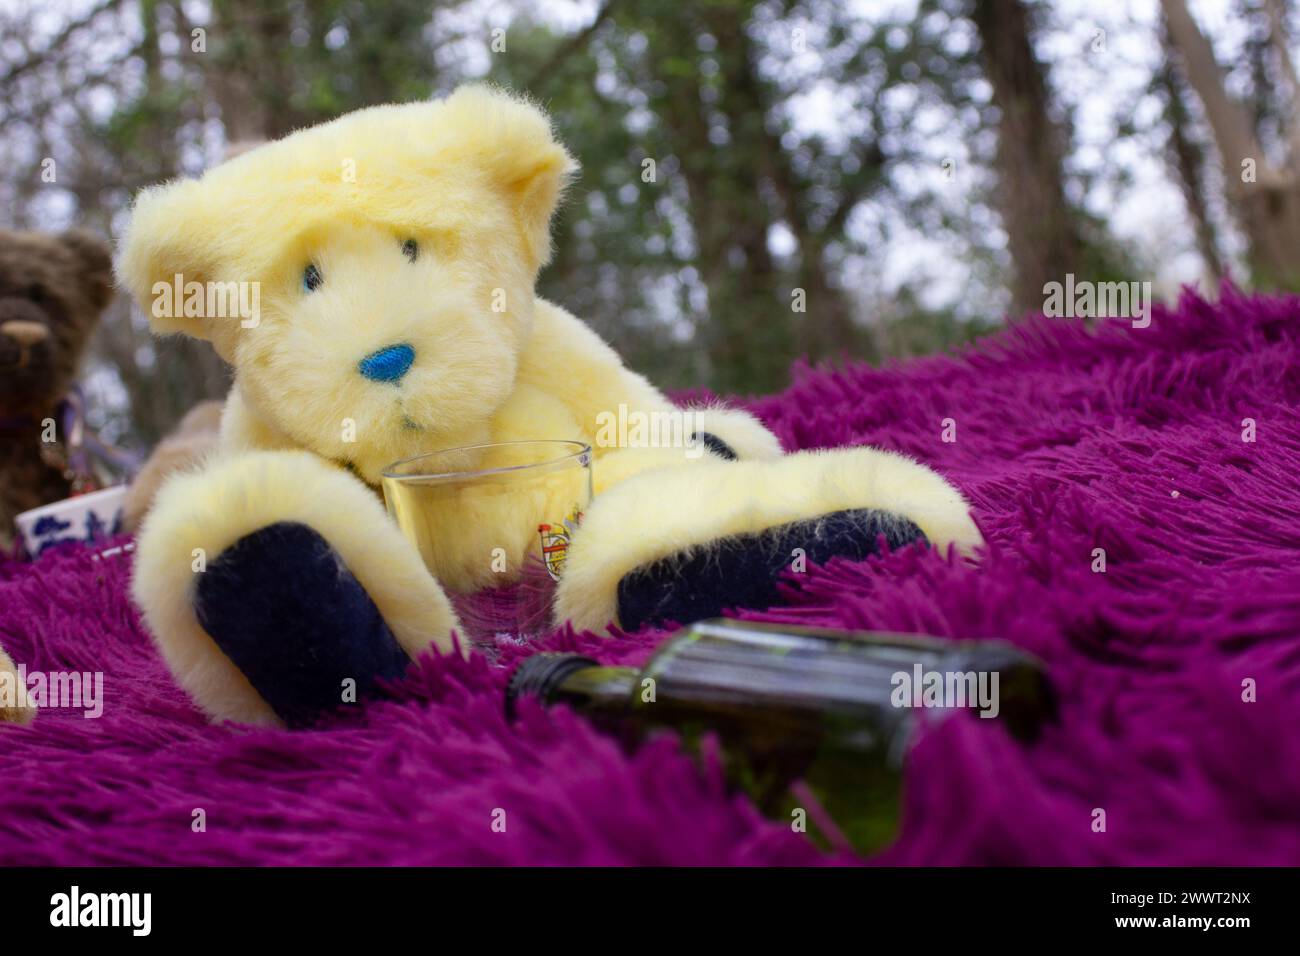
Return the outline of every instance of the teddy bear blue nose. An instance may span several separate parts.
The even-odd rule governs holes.
[[[403,343],[386,347],[367,356],[358,363],[358,370],[366,378],[375,381],[396,382],[404,376],[412,364],[415,356],[415,351],[411,345]]]

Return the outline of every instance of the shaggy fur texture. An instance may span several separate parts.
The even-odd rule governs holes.
[[[791,449],[866,442],[915,456],[939,469],[969,496],[989,547],[978,565],[919,548],[792,576],[788,606],[756,618],[1009,640],[1041,656],[1061,694],[1061,722],[1030,747],[1013,742],[993,721],[955,718],[928,731],[907,759],[902,836],[878,862],[946,864],[1294,864],[1300,852],[1300,578],[1293,558],[1300,547],[1300,298],[1243,297],[1229,290],[1218,305],[1187,297],[1175,312],[1156,307],[1150,329],[1111,322],[1095,333],[1065,320],[1041,321],[1003,333],[962,358],[934,357],[886,370],[801,371],[790,390],[751,406]],[[95,561],[85,549],[62,549],[33,566],[0,565],[0,644],[29,667],[104,669],[106,706],[97,722],[69,712],[43,712],[30,727],[0,726],[0,860],[11,863],[530,863],[743,864],[804,863],[825,859],[780,822],[765,822],[665,740],[628,757],[572,714],[526,709],[518,727],[505,725],[500,700],[509,665],[529,649],[503,648],[499,670],[481,656],[427,658],[395,699],[314,732],[210,726],[174,683],[130,606],[127,556]],[[609,663],[641,663],[664,635],[650,631],[611,639],[558,632],[540,646],[587,653]],[[943,443],[941,421],[956,418],[957,442]],[[207,833],[191,831],[194,809],[206,809]],[[1242,421],[1256,419],[1257,442],[1242,442]],[[507,810],[506,833],[490,828],[495,808]],[[1095,548],[1106,549],[1106,573],[1093,572]],[[1097,807],[1108,815],[1104,834],[1091,829]],[[1241,700],[1247,678],[1257,685],[1256,703]]]
[[[47,464],[41,457],[43,419],[57,416],[57,406],[69,390],[86,344],[111,296],[111,265],[108,247],[92,234],[78,230],[55,235],[0,230],[0,547],[7,547],[13,533],[13,518],[20,512],[67,497],[71,486],[62,471]]]
[[[743,460],[729,463],[679,442],[601,440],[604,416],[669,418],[672,404],[575,316],[534,296],[534,282],[549,253],[549,221],[575,165],[536,106],[483,87],[465,87],[444,100],[365,109],[253,150],[193,180],[147,190],[137,199],[118,264],[119,275],[158,329],[208,338],[235,370],[215,466],[185,481],[185,494],[163,492],[142,531],[135,595],[178,678],[212,716],[264,721],[269,713],[194,617],[194,573],[177,556],[202,547],[209,556],[262,526],[248,521],[304,520],[289,513],[324,471],[347,469],[313,507],[329,525],[314,525],[361,582],[385,582],[394,566],[408,579],[411,550],[377,554],[370,543],[393,535],[373,526],[373,495],[386,465],[438,449],[529,439],[582,440],[593,446],[593,503],[575,537],[556,611],[584,629],[616,623],[619,578],[640,564],[715,545],[719,539],[846,509],[877,507],[917,523],[937,546],[971,547],[981,540],[958,494],[925,467],[868,448],[783,459],[777,439],[744,411],[709,409],[691,426],[707,431]],[[558,516],[541,486],[528,495],[442,499],[423,516],[439,530],[438,543],[423,555],[432,573],[418,593],[513,583],[536,548],[538,524],[558,520],[572,507],[571,489]],[[421,621],[418,647],[449,642],[442,610]],[[213,287],[249,291],[246,316],[211,300]],[[405,647],[411,622],[387,621]],[[636,477],[634,491],[614,486]]]

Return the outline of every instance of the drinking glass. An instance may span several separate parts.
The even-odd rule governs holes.
[[[384,470],[382,483],[387,509],[405,536],[416,545],[426,566],[445,589],[462,623],[465,640],[490,654],[503,642],[526,642],[551,628],[554,589],[565,562],[569,541],[591,500],[591,446],[578,440],[533,440],[484,444],[440,450],[394,463]]]

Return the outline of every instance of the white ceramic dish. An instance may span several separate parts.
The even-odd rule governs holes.
[[[34,558],[51,545],[67,542],[89,542],[106,540],[121,531],[126,485],[117,485],[86,494],[66,499],[24,512],[15,517],[15,523],[23,540],[28,556]]]

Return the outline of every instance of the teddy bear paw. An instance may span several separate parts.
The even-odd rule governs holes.
[[[619,581],[617,596],[618,619],[622,627],[632,630],[673,620],[684,623],[720,616],[728,607],[766,608],[780,603],[778,584],[782,574],[803,561],[822,565],[836,556],[859,561],[877,553],[882,539],[891,551],[915,542],[929,542],[913,522],[897,514],[870,508],[840,511],[771,528],[758,533],[739,534],[711,542],[706,548],[694,548],[635,569]]]
[[[301,523],[279,522],[249,534],[218,554],[201,577],[195,592],[195,612],[201,626],[288,727],[306,727],[343,703],[381,695],[380,681],[400,679],[411,661],[395,639],[377,606],[328,542],[314,530]]]
[[[407,663],[428,650],[467,653],[452,637],[460,625],[444,591],[371,491],[341,469],[306,452],[260,451],[222,457],[198,472],[174,474],[162,486],[137,541],[132,591],[160,653],[178,682],[209,718],[269,726],[302,725],[325,711],[364,696],[382,676],[400,676]]]

